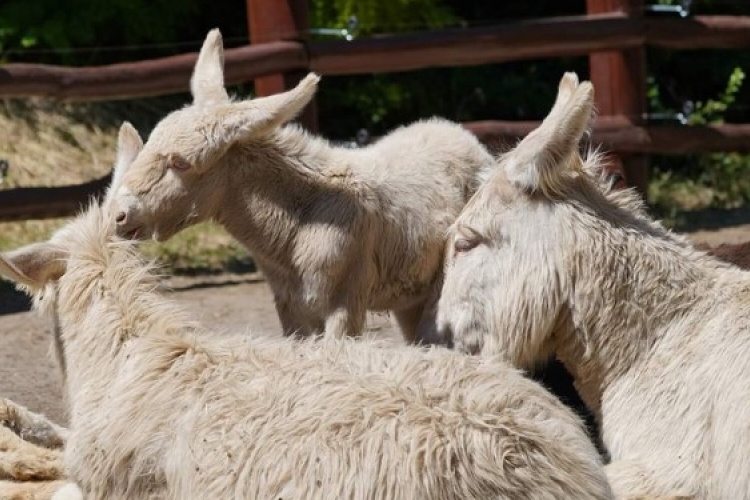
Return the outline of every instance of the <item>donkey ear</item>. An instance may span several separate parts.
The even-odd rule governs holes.
[[[57,246],[49,242],[42,242],[28,245],[7,253],[0,254],[0,275],[18,283],[26,286],[35,291],[41,290],[47,283],[58,279],[64,274],[66,267],[64,252]]]
[[[229,98],[224,85],[224,56],[222,35],[217,27],[209,32],[200,51],[191,79],[191,92],[196,105],[211,105],[229,102]]]
[[[269,128],[273,128],[284,124],[292,120],[306,107],[316,94],[320,76],[312,72],[306,75],[295,88],[286,92],[251,101],[254,106],[259,110],[264,117],[260,121],[259,125]]]
[[[232,105],[221,119],[222,129],[224,131],[226,144],[230,144],[251,135],[267,132],[295,118],[314,97],[320,77],[314,73],[309,73],[295,88],[285,92],[266,97],[259,98]]]
[[[517,187],[529,192],[540,192],[547,195],[558,192],[568,174],[567,170],[571,164],[570,159],[578,150],[578,146],[584,133],[588,130],[594,107],[594,88],[590,82],[583,82],[573,90],[567,102],[552,110],[539,127],[530,133],[506,156],[505,169],[508,180]],[[561,85],[558,95],[568,92],[568,86]]]
[[[143,147],[143,143],[142,139],[137,131],[129,122],[124,121],[119,130],[116,161],[110,186],[110,191],[116,190],[123,176]]]
[[[577,74],[574,72],[565,72],[558,85],[558,90],[556,98],[552,108],[548,115],[549,116],[557,116],[564,110],[566,105],[579,85],[579,80]]]

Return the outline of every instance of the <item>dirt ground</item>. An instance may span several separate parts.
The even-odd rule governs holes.
[[[60,373],[51,351],[51,323],[28,309],[28,303],[21,294],[6,293],[0,295],[0,377],[0,395],[27,406],[32,410],[43,413],[57,422],[66,423]],[[199,320],[215,325],[218,331],[248,329],[280,336],[280,326],[274,310],[272,298],[266,283],[257,275],[227,275],[191,278],[173,277],[165,284],[171,289],[170,297],[184,304]],[[704,230],[689,233],[695,243],[706,243],[713,246],[726,242],[737,243],[750,240],[750,225],[738,225],[720,229]],[[367,326],[367,332],[401,342],[401,338],[394,321],[386,315],[369,315]]]

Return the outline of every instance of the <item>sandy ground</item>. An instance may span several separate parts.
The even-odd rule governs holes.
[[[0,379],[0,394],[62,423],[66,422],[60,373],[51,351],[51,322],[28,309],[28,303],[21,294],[0,294]],[[172,291],[168,295],[186,306],[194,316],[208,324],[214,324],[217,330],[239,330],[248,329],[273,335],[280,335],[280,327],[273,305],[272,297],[266,283],[257,275],[222,275],[217,277],[172,278],[166,283]],[[716,245],[726,242],[736,243],[750,240],[750,224],[714,230],[693,232],[690,236],[696,242]],[[367,332],[401,342],[401,338],[394,321],[386,315],[370,315],[368,319]]]

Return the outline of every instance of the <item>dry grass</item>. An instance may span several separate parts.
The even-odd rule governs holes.
[[[116,141],[116,126],[114,121],[108,125],[101,122],[85,122],[81,116],[82,109],[41,99],[17,100],[0,100],[0,158],[7,160],[9,165],[8,175],[1,180],[0,189],[37,186],[54,186],[79,183],[104,175],[113,163]],[[7,249],[46,238],[58,227],[64,223],[64,219],[52,219],[0,224],[0,249]]]
[[[10,163],[9,174],[0,187],[4,189],[21,186],[51,186],[78,183],[103,175],[110,169],[113,162],[116,143],[116,128],[86,122],[67,106],[40,100],[6,100],[0,106],[0,155]]]
[[[166,98],[108,103],[74,104],[38,99],[0,101],[0,158],[8,161],[10,169],[0,185],[0,189],[37,186],[51,186],[75,184],[100,177],[108,172],[114,160],[118,127],[124,119],[131,121],[144,137],[163,114],[181,104],[181,96]],[[211,224],[203,224],[183,232],[168,242],[160,244],[146,243],[144,251],[175,272],[213,272],[226,269],[237,271],[252,269],[252,264],[245,250],[220,228]],[[51,219],[8,223],[0,223],[0,250],[6,250],[46,238],[67,219]]]

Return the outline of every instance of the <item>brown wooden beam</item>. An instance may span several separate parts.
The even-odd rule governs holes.
[[[494,26],[481,28],[442,30],[419,33],[383,36],[351,41],[318,41],[310,43],[311,68],[324,74],[354,74],[417,70],[432,67],[449,67],[487,64],[539,58],[585,55],[599,51],[638,48],[645,44],[674,49],[707,48],[750,48],[750,16],[701,16],[685,19],[653,18],[630,18],[622,12],[606,12],[598,14],[515,21]]]
[[[646,73],[645,50],[643,45],[622,50],[595,52],[589,55],[590,79],[595,86],[597,110],[604,116],[611,115],[622,115],[637,125],[643,122],[646,112]],[[642,194],[646,194],[648,183],[648,171],[647,158],[643,155],[609,155],[608,170],[623,173],[628,184],[637,188]],[[643,13],[643,0],[587,0],[587,14],[620,13],[635,21],[641,21]]]
[[[447,67],[488,64],[536,58],[586,55],[592,51],[612,48],[637,47],[643,43],[643,27],[618,14],[599,16],[577,16],[532,20],[525,20],[489,27],[466,29],[455,29],[376,37],[351,41],[316,41],[310,43],[311,69],[324,74],[351,74],[407,71],[433,67]]]
[[[295,40],[299,38],[299,30],[295,23],[291,3],[287,0],[246,0],[249,36],[251,44],[256,45],[283,40]],[[255,90],[257,95],[264,96],[275,94],[287,90],[282,73],[255,78]]]
[[[57,187],[41,187],[17,188],[6,190],[0,190],[0,222],[64,217],[76,214],[91,197],[101,195],[109,184],[111,179],[111,173],[102,178],[76,185]]]
[[[246,0],[250,40],[253,45],[281,40],[292,41],[306,40],[308,27],[309,9],[307,0]],[[256,78],[254,82],[256,96],[266,96],[276,94],[294,87],[307,73],[307,69],[294,68],[291,70]],[[318,129],[317,109],[314,98],[297,119],[309,130],[314,131]]]
[[[645,35],[648,44],[654,46],[667,49],[681,50],[686,49],[708,49],[713,48],[738,49],[750,47],[750,16],[696,16],[688,18],[654,18],[645,20],[647,30]]]
[[[639,126],[622,117],[598,117],[594,125],[591,140],[593,145],[601,145],[604,149],[625,154],[690,154],[710,152],[731,151],[750,153],[750,125],[685,126],[677,125],[663,125]],[[97,180],[78,185],[48,188],[41,187],[0,190],[0,222],[69,216],[75,214],[90,197],[101,193],[109,181],[109,175]],[[483,121],[465,123],[464,126],[495,151],[508,150],[529,132],[541,124],[537,121],[522,122]]]
[[[601,145],[604,150],[625,154],[695,154],[711,152],[750,152],[750,124],[727,124],[712,126],[654,125],[640,125],[633,123],[624,117],[612,116],[596,118],[592,132],[591,143],[595,145]],[[541,124],[537,121],[512,122],[498,121],[465,122],[464,126],[475,134],[483,143],[493,146],[493,149],[501,150],[511,147],[532,130]]]
[[[189,53],[176,56],[130,63],[123,63],[103,66],[75,68],[49,65],[15,63],[0,66],[0,97],[12,97],[41,96],[80,101],[109,100],[183,92],[189,90],[189,81],[198,53]],[[275,42],[267,44],[229,49],[225,52],[226,80],[228,84],[236,84],[248,81],[258,76],[307,66],[307,56],[303,45],[297,42]]]
[[[487,64],[535,58],[585,55],[593,51],[629,49],[648,43],[658,47],[680,49],[707,48],[750,48],[750,17],[715,16],[680,19],[657,18],[630,19],[619,13],[592,16],[577,16],[513,22],[491,27],[432,31],[424,33],[387,36],[351,41],[318,41],[309,43],[310,62],[303,41],[275,41],[226,50],[227,83],[232,84],[247,82],[259,76],[277,73],[304,74],[308,67],[324,74],[355,74],[415,70],[430,67],[444,67]],[[186,91],[197,53],[136,62],[78,68],[32,64],[8,64],[0,66],[0,97],[43,96],[80,101],[125,99],[133,97],[159,95]],[[274,93],[283,86],[279,82],[277,88],[259,88],[262,94]],[[284,82],[283,89],[295,84],[295,76]]]

